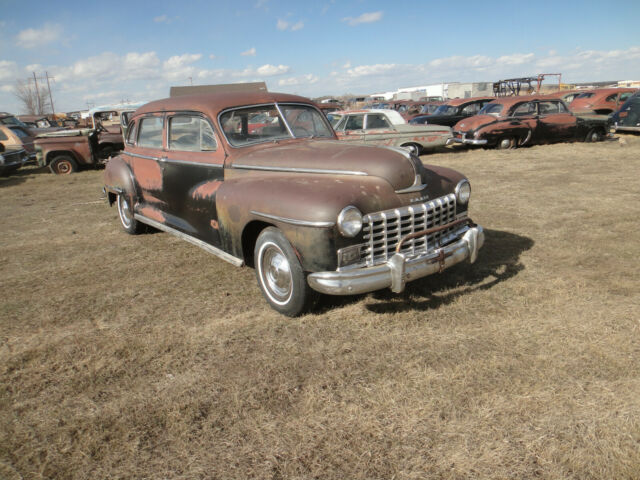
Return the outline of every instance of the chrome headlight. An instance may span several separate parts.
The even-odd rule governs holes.
[[[470,184],[467,179],[463,179],[457,184],[455,188],[455,194],[457,203],[462,205],[466,205],[469,201],[471,193],[471,189]]]
[[[346,237],[353,237],[357,235],[362,228],[362,214],[355,206],[347,206],[338,214],[337,225],[338,229],[341,234]]]

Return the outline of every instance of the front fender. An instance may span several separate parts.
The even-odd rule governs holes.
[[[349,205],[357,207],[363,214],[392,208],[399,204],[399,199],[389,183],[380,178],[371,176],[276,174],[260,174],[225,180],[216,193],[216,208],[221,238],[226,250],[239,257],[244,257],[249,248],[241,242],[249,239],[244,233],[246,228],[257,223],[274,225],[281,230],[299,256],[305,270],[314,271],[335,267],[335,249],[355,241],[340,236],[337,232],[336,223],[338,215],[343,208]]]

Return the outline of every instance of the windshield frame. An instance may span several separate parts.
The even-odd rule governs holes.
[[[242,148],[267,143],[277,142],[282,140],[305,139],[314,139],[318,138],[325,139],[335,139],[335,132],[326,116],[315,106],[307,103],[295,102],[270,102],[266,103],[238,106],[225,109],[218,113],[217,120],[220,133],[228,145],[232,148]],[[230,139],[223,126],[222,116],[236,111],[256,109],[261,107],[274,108],[278,113],[279,118],[286,130],[282,136],[275,136],[246,142],[240,144]],[[327,135],[319,136],[312,135],[296,136],[291,126],[287,120],[280,106],[284,107],[288,106],[303,107],[314,112],[327,129]]]

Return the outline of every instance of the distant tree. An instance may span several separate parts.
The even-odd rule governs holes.
[[[21,80],[17,80],[15,88],[14,94],[22,103],[27,114],[34,115],[44,115],[46,110],[49,106],[46,91],[37,88],[28,81]]]

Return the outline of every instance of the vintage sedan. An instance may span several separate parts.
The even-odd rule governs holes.
[[[503,97],[485,105],[479,114],[460,121],[453,128],[454,137],[452,143],[476,145],[506,149],[529,145],[581,140],[586,141],[602,141],[608,133],[608,123],[606,118],[588,117],[579,117],[571,113],[563,101],[542,96],[515,97]]]
[[[406,148],[415,155],[419,155],[426,150],[444,146],[451,137],[451,128],[442,126],[430,125],[408,125],[401,114],[395,111],[380,109],[372,109],[368,110],[356,110],[335,112],[329,115],[339,140],[362,143],[370,145],[393,146]]]
[[[174,234],[235,265],[255,267],[257,281],[265,299],[277,311],[292,317],[311,307],[316,292],[337,295],[359,294],[389,287],[395,292],[403,291],[405,283],[465,261],[474,262],[484,241],[484,231],[468,217],[470,186],[465,176],[448,168],[425,167],[417,157],[402,149],[367,146],[338,141],[325,116],[307,98],[261,91],[254,92],[189,95],[154,101],[138,109],[129,120],[124,152],[108,161],[103,177],[109,204],[116,205],[122,227],[130,234],[141,233],[149,226]],[[258,131],[249,132],[249,119],[261,113],[277,120]]]
[[[574,98],[569,105],[570,110],[577,114],[587,114],[608,115],[619,109],[621,105],[638,90],[634,88],[604,88],[602,89],[595,89],[581,94]]]
[[[413,118],[409,123],[413,125],[424,125],[428,124],[435,125],[440,125],[452,127],[458,122],[463,119],[477,114],[485,104],[495,100],[495,97],[471,97],[473,98],[452,99],[441,105],[430,115],[424,115]]]

